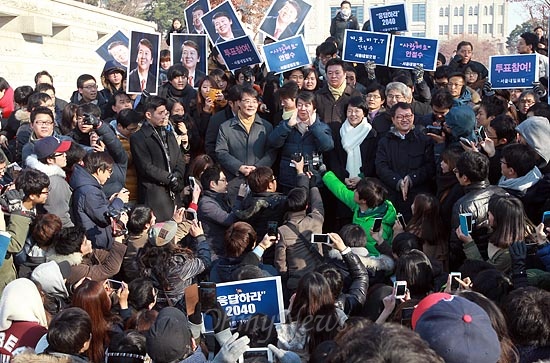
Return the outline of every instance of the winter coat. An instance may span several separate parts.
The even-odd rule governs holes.
[[[49,178],[50,181],[48,197],[45,204],[41,206],[38,206],[39,210],[43,208],[46,213],[54,214],[58,216],[61,220],[63,228],[74,226],[70,216],[70,200],[72,195],[72,191],[69,185],[65,179],[66,177],[65,172],[62,168],[55,164],[45,164],[39,161],[33,153],[27,158],[26,163],[29,168],[35,169],[45,173]]]
[[[297,183],[297,175],[295,167],[291,166],[292,156],[295,153],[300,153],[304,156],[311,157],[315,153],[320,155],[333,149],[334,145],[333,137],[330,127],[325,123],[321,121],[316,114],[316,120],[307,130],[303,135],[296,127],[289,127],[288,120],[284,120],[269,134],[268,139],[269,146],[276,149],[280,149],[280,163],[278,179],[278,183],[283,186],[289,188],[295,187]]]
[[[349,85],[347,85],[342,95],[336,100],[326,84],[315,93],[317,109],[317,114],[319,118],[328,124],[335,122],[341,124],[346,119],[346,115],[345,111],[350,99],[355,96],[361,96],[361,93]]]
[[[195,103],[197,92],[192,85],[187,84],[183,90],[176,90],[169,81],[162,86],[158,88],[158,96],[162,97],[166,99],[173,98],[182,104],[188,113],[191,109],[191,105]]]
[[[330,35],[336,38],[338,42],[339,48],[341,50],[343,45],[344,37],[346,29],[355,30],[359,30],[359,26],[357,18],[353,15],[350,15],[348,19],[345,19],[340,11],[338,11],[335,17],[331,19],[330,31]]]
[[[75,165],[69,184],[73,190],[73,195],[71,205],[71,218],[75,224],[84,227],[86,231],[86,235],[91,242],[94,248],[109,249],[112,247],[114,239],[112,235],[111,218],[106,215],[109,210],[114,211],[119,211],[124,207],[124,203],[121,199],[116,198],[111,202],[108,201],[99,183],[96,178],[80,165]]]
[[[0,294],[8,283],[16,279],[17,273],[13,261],[13,255],[19,252],[23,247],[28,233],[31,220],[29,217],[15,214],[11,214],[9,224],[8,222],[6,231],[11,235],[5,258],[1,267],[0,265]]]
[[[167,221],[172,217],[175,207],[180,201],[178,194],[171,191],[168,186],[170,179],[172,173],[177,172],[183,177],[185,173],[185,164],[179,146],[173,133],[168,130],[166,130],[168,150],[165,150],[157,132],[149,122],[145,122],[141,129],[134,133],[130,138],[130,145],[132,154],[138,177],[138,203],[146,205],[153,209],[158,221]],[[167,152],[169,156],[169,160],[167,160]]]
[[[22,148],[21,153],[21,158],[22,165],[26,165],[26,161],[28,157],[34,153],[34,145],[37,140],[39,140],[35,135],[29,124],[29,129],[30,133],[29,138]],[[61,135],[55,129],[52,135],[62,141],[73,141],[72,137]]]
[[[510,254],[508,248],[503,249],[499,248],[494,254],[488,258],[487,262],[494,266],[497,270],[506,273],[510,272],[512,262]],[[467,259],[472,260],[484,260],[481,255],[475,241],[473,241],[463,245],[464,252]]]
[[[103,191],[108,198],[112,195],[118,193],[125,185],[129,158],[122,144],[108,123],[102,123],[95,131],[102,140],[105,145],[105,149],[113,159],[114,161],[112,174],[103,186]]]

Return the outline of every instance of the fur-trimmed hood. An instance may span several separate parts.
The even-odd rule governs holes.
[[[390,257],[385,255],[381,255],[376,257],[372,256],[369,256],[369,253],[367,249],[363,247],[351,247],[352,252],[359,257],[361,261],[368,270],[380,271],[393,271],[395,267],[395,261]],[[329,258],[333,258],[337,260],[343,260],[343,258],[339,251],[335,249],[331,249],[329,252]]]
[[[27,123],[30,124],[30,112],[25,108],[24,108],[17,110],[15,113],[15,117],[20,123],[21,124]]]
[[[31,154],[33,155],[28,156],[25,162],[27,166],[33,169],[38,170],[44,173],[49,177],[55,176],[59,176],[65,179],[66,177],[65,171],[57,165],[53,164],[50,165],[40,162],[35,154]]]

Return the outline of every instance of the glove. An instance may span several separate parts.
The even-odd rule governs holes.
[[[188,324],[193,337],[193,338],[197,339],[200,336],[203,324],[202,316],[201,311],[201,306],[200,302],[198,302],[195,307],[193,314],[189,315],[188,318]]]
[[[374,62],[375,61],[368,61],[366,62],[365,63],[365,68],[367,72],[369,81],[370,80],[374,80],[376,78],[375,73],[376,66]]]
[[[526,245],[524,241],[516,241],[511,244],[509,248],[509,252],[512,260],[512,274],[521,274],[525,273],[525,269],[527,254],[527,249]]]
[[[415,84],[420,84],[422,81],[423,83],[424,72],[423,65],[421,64],[419,64],[415,66],[412,71],[415,79]]]
[[[546,96],[547,93],[545,88],[541,84],[540,82],[533,82],[533,90],[537,95],[539,98],[540,99]]]
[[[95,129],[97,129],[101,124],[101,120],[94,115],[89,113],[84,113],[83,119],[83,123],[86,125],[90,125]]]
[[[205,312],[212,317],[214,332],[219,333],[227,329],[229,329],[230,321],[224,310],[220,304],[216,302],[216,307]]]
[[[212,361],[214,363],[235,363],[249,348],[250,339],[246,336],[239,338],[239,334],[235,333],[232,337],[227,340],[219,352]]]
[[[180,173],[176,171],[169,175],[169,180],[168,185],[169,189],[173,192],[178,192],[182,190],[183,190],[183,183],[181,182],[182,178]]]
[[[452,62],[460,63],[459,64],[462,62],[463,58],[460,54],[457,54],[453,57]]]
[[[11,213],[22,210],[22,201],[25,195],[23,191],[19,190],[9,190],[0,197],[0,205],[5,212]]]
[[[268,348],[269,348],[280,363],[298,363],[302,362],[300,357],[297,353],[290,351],[286,351],[278,348],[271,344],[268,344]]]
[[[486,96],[493,96],[495,95],[495,91],[492,89],[492,85],[490,81],[487,79],[484,84],[482,88],[482,94]]]

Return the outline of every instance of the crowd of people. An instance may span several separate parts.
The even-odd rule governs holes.
[[[547,98],[548,59],[541,29],[521,34],[517,49],[520,54],[539,52],[540,79],[529,89],[493,90],[484,64],[476,61],[472,43],[462,40],[449,60],[441,53],[434,73],[419,67],[408,70],[345,62],[338,57],[343,29],[359,28],[348,1],[344,1],[331,27],[332,36],[318,46],[313,65],[279,74],[268,73],[264,66],[244,67],[231,74],[219,60],[210,59],[209,73],[189,84],[189,69],[179,62],[167,68],[157,95],[125,93],[126,67],[112,60],[106,63],[99,83],[93,75],[81,74],[68,104],[56,95],[53,77],[46,71],[37,72],[34,85],[9,86],[9,75],[0,79],[0,101],[2,116],[0,166],[0,242],[6,251],[0,270],[0,354],[3,362],[237,362],[249,348],[267,348],[279,362],[429,362],[524,363],[550,360],[550,111]],[[257,314],[233,328],[222,305],[207,309],[185,296],[194,284],[231,282],[279,275],[282,285],[285,321],[274,325],[275,317]],[[267,356],[246,353],[244,362],[264,362]],[[215,334],[205,333],[204,319],[208,314]],[[163,52],[164,61],[170,61],[170,52]]]

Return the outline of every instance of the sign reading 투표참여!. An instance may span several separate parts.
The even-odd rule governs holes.
[[[532,54],[504,55],[500,56],[491,56],[489,60],[489,79],[494,89],[532,88],[533,82],[538,81],[539,69],[539,65],[536,52]]]
[[[236,70],[244,66],[252,66],[263,62],[262,61],[254,43],[249,36],[244,36],[242,37],[224,42],[217,45],[218,50],[229,70],[232,71]]]

